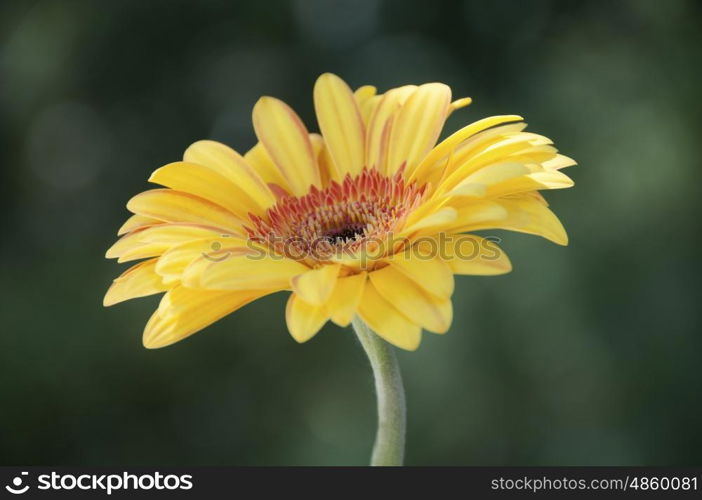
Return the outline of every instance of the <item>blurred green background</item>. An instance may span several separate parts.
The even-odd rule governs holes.
[[[454,298],[456,321],[445,337],[426,334],[418,352],[401,354],[409,405],[408,464],[701,464],[702,360],[700,233],[700,176],[702,7],[699,2],[622,1],[618,2],[502,1],[300,0],[228,2],[142,1],[3,2],[0,7],[0,258],[0,456],[2,464],[366,464],[376,424],[370,370],[351,332],[331,325],[309,343],[298,346],[285,331],[283,293],[260,300],[185,341],[156,352],[141,348],[141,330],[159,298],[151,297],[104,309],[100,303],[109,282],[125,268],[102,258],[126,215],[125,201],[146,188],[150,171],[177,158],[196,139],[215,138],[243,151],[255,143],[249,114],[257,97],[266,93],[286,100],[315,129],[311,93],[314,80],[323,71],[337,72],[353,86],[371,83],[383,90],[400,84],[442,81],[451,85],[456,96],[472,95],[475,104],[453,115],[446,131],[491,114],[516,113],[526,117],[531,130],[552,137],[561,150],[581,163],[567,172],[576,179],[576,188],[546,194],[570,234],[571,244],[564,249],[537,237],[497,232],[516,269],[503,277],[459,277]]]

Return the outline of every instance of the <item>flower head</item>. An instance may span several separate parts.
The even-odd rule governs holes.
[[[328,320],[345,327],[356,314],[389,343],[412,351],[419,345],[422,329],[444,334],[451,324],[454,274],[491,275],[509,272],[512,264],[494,241],[467,232],[497,228],[540,235],[559,244],[568,243],[564,228],[538,191],[573,186],[572,181],[559,170],[576,162],[558,153],[548,138],[524,131],[526,124],[516,115],[488,117],[464,127],[436,144],[448,115],[471,102],[467,98],[452,101],[450,88],[440,83],[399,87],[378,96],[374,87],[364,86],[354,92],[336,75],[323,74],[314,87],[314,102],[321,135],[309,132],[294,111],[279,99],[262,96],[253,109],[253,123],[259,142],[243,156],[217,141],[199,141],[188,147],[182,160],[157,169],[148,180],[163,187],[135,195],[126,206],[133,214],[118,232],[122,236],[106,253],[120,262],[141,260],[115,280],[105,296],[105,305],[161,292],[166,292],[144,330],[144,346],[161,347],[179,341],[259,297],[278,291],[291,290],[286,310],[287,327],[296,341],[303,342],[315,335]]]

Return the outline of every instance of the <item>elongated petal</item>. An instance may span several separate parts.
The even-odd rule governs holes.
[[[354,91],[354,98],[355,98],[363,120],[365,126],[367,126],[369,120],[377,104],[379,103],[381,96],[376,95],[377,91],[376,87],[369,85],[360,87]]]
[[[243,239],[240,236],[223,232],[216,227],[197,224],[183,223],[168,223],[149,227],[134,234],[139,241],[146,243],[161,242],[175,244],[190,240],[215,237],[230,238],[238,240]]]
[[[578,164],[575,160],[564,155],[559,154],[553,159],[543,163],[544,168],[557,170]]]
[[[322,327],[327,321],[329,316],[324,307],[307,303],[296,294],[292,293],[289,298],[286,307],[286,321],[290,334],[297,342],[302,343],[312,338]]]
[[[467,183],[462,183],[457,187],[451,190],[448,194],[448,196],[462,197],[477,198],[482,198],[486,197],[488,191],[487,187],[483,184],[478,184],[468,181]]]
[[[368,127],[369,127],[371,118],[375,112],[383,97],[382,95],[376,95],[372,97],[359,104],[359,107],[364,124],[366,128],[366,140],[368,137]],[[365,166],[370,168],[368,163],[366,161]],[[368,144],[366,141],[366,151],[368,148]]]
[[[456,163],[460,162],[460,167],[465,176],[491,164],[500,163],[517,162],[520,155],[525,157],[523,163],[539,163],[543,160],[555,158],[557,150],[549,144],[549,139],[530,133],[512,133],[505,136],[495,143],[487,143],[486,147],[476,150],[463,161],[457,159]],[[546,153],[540,154],[537,158],[537,153]]]
[[[110,306],[120,302],[134,298],[146,296],[162,292],[168,288],[162,281],[160,277],[155,271],[155,266],[156,258],[134,265],[113,281],[103,300],[103,306]]]
[[[377,91],[376,87],[371,85],[365,85],[356,89],[353,94],[358,106],[361,107],[363,104],[376,95]]]
[[[471,230],[494,229],[503,229],[538,235],[560,245],[568,245],[568,237],[562,224],[558,218],[539,197],[531,196],[532,192],[506,199],[501,199],[494,201],[506,210],[506,218],[472,225]]]
[[[366,150],[365,165],[371,168],[375,168],[381,172],[386,173],[386,166],[387,152],[389,145],[390,134],[392,127],[393,118],[407,98],[415,91],[417,87],[412,85],[408,85],[390,90],[381,97],[368,120],[368,126],[366,134]]]
[[[281,290],[290,288],[290,281],[293,277],[306,272],[309,268],[299,262],[290,259],[277,256],[273,256],[254,250],[245,251],[240,248],[222,248],[217,254],[200,257],[191,263],[183,274],[183,281],[186,286],[200,288],[224,290],[261,289],[274,289]]]
[[[264,146],[269,155],[278,168],[295,196],[301,196],[307,193],[312,185],[321,187],[319,172],[315,156],[307,129],[294,111],[281,100],[270,97],[261,97],[253,109],[253,122],[257,137]]]
[[[560,245],[568,245],[568,236],[562,224],[556,215],[552,211],[537,200],[530,197],[526,197],[521,199],[500,200],[500,204],[508,210],[509,215],[509,219],[499,227],[516,231],[539,235]],[[514,225],[509,223],[514,219]]]
[[[438,228],[436,232],[457,233],[491,227],[491,224],[500,224],[507,220],[508,216],[508,211],[499,200],[472,200],[468,198],[466,203],[458,208],[455,220],[445,226]]]
[[[449,114],[450,114],[459,109],[466,107],[472,103],[472,98],[468,97],[463,97],[465,98],[460,98],[456,100],[452,101],[449,107]]]
[[[157,242],[153,243],[141,244],[137,246],[124,250],[117,259],[117,263],[122,263],[127,262],[160,256],[164,252],[171,246],[165,243]]]
[[[451,207],[445,207],[435,212],[431,213],[415,222],[415,223],[403,229],[401,236],[416,234],[421,230],[424,232],[433,232],[454,222],[457,216],[457,212],[455,208]]]
[[[423,252],[421,248],[411,247],[403,251],[398,253],[387,259],[387,262],[423,288],[423,289],[437,297],[443,299],[447,299],[452,295],[454,288],[454,282],[453,275],[449,266],[436,255],[430,255]]]
[[[226,245],[231,245],[231,240],[218,236],[210,236],[210,237],[186,241],[172,246],[159,257],[155,269],[165,282],[169,283],[181,280],[183,274],[185,270],[192,262],[201,257],[209,258],[215,261],[227,258],[233,253],[231,246],[228,253],[221,253],[222,247]],[[248,249],[238,249],[238,253],[245,253]]]
[[[497,201],[479,199],[467,197],[454,198],[450,200],[456,205],[453,212],[436,209],[436,214],[440,212],[445,215],[433,217],[431,210],[422,210],[423,216],[429,220],[424,224],[420,224],[422,220],[412,217],[407,221],[412,223],[426,226],[413,234],[408,231],[412,229],[412,224],[402,231],[399,236],[407,236],[414,239],[440,233],[454,233],[473,230],[476,226],[480,226],[486,222],[492,222],[502,220],[507,217],[507,210]]]
[[[470,124],[457,131],[445,139],[429,152],[414,172],[408,177],[411,179],[421,179],[427,175],[438,162],[451,155],[456,148],[463,143],[465,143],[479,134],[484,137],[490,137],[491,135],[500,134],[505,130],[519,130],[524,128],[526,124],[521,123],[522,117],[515,115],[504,115],[489,117]],[[489,130],[495,128],[490,134],[485,134]]]
[[[327,149],[323,138],[320,134],[312,133],[309,136],[317,162],[319,171],[320,179],[322,186],[328,186],[330,182],[335,176],[335,167]]]
[[[190,289],[181,286],[177,286],[165,294],[160,306],[154,313],[146,325],[143,335],[143,343],[145,347],[150,349],[163,347],[174,343],[191,335],[258,298],[271,292],[265,290],[228,292]]]
[[[170,225],[168,224],[159,225],[141,228],[125,235],[113,244],[106,252],[106,258],[117,258],[119,263],[159,256],[177,242],[160,240],[145,240],[141,238],[141,234],[145,231],[152,228],[159,228]]]
[[[432,332],[439,333],[445,333],[451,324],[452,316],[451,300],[437,298],[428,293],[414,281],[391,265],[369,274],[370,280],[377,291],[390,303],[413,322]]]
[[[568,176],[557,170],[545,170],[540,172],[536,172],[523,176],[505,180],[490,187],[488,192],[488,196],[493,197],[500,197],[518,194],[533,191],[545,189],[560,189],[572,187],[574,183]]]
[[[333,322],[342,327],[348,326],[357,310],[367,279],[367,272],[361,272],[361,273],[337,279],[336,285],[326,305],[329,314]]]
[[[358,313],[362,320],[378,335],[395,346],[412,351],[417,349],[421,340],[421,327],[412,321],[400,312],[389,302],[381,296],[370,281],[365,287],[362,298],[358,308]]]
[[[183,162],[198,164],[209,168],[223,176],[227,177],[234,176],[234,171],[238,168],[235,157],[240,156],[232,149],[224,144],[210,140],[200,140],[190,145],[184,152],[183,157]],[[235,176],[230,178],[235,181]]]
[[[106,258],[115,258],[120,257],[130,250],[144,245],[157,243],[162,244],[164,250],[173,245],[188,241],[197,239],[218,237],[222,236],[222,231],[215,228],[197,224],[175,223],[165,223],[146,227],[133,231],[119,239],[106,253]]]
[[[105,258],[111,259],[120,257],[128,251],[146,244],[139,238],[139,233],[144,231],[143,230],[147,228],[141,228],[125,235],[118,239],[105,253]],[[169,247],[167,245],[163,245],[164,250]]]
[[[235,214],[240,218],[245,218],[250,212],[259,215],[273,202],[273,197],[267,187],[265,188],[268,193],[266,205],[260,205],[256,200],[257,196],[251,197],[236,184],[229,180],[229,178],[208,167],[192,163],[176,162],[164,166],[153,172],[149,179],[150,182],[184,192],[190,193],[217,204]]]
[[[152,225],[159,224],[163,222],[161,220],[139,215],[131,215],[119,229],[117,233],[118,236],[121,236],[136,229]]]
[[[387,173],[393,175],[403,164],[407,165],[407,175],[411,173],[420,162],[434,146],[440,134],[447,116],[452,92],[448,86],[438,83],[429,83],[421,86],[410,96],[402,107],[393,126],[389,145]]]
[[[219,174],[229,179],[231,183],[238,187],[238,191],[252,199],[255,204],[263,209],[267,208],[275,202],[275,198],[260,175],[252,168],[240,154],[223,144],[214,141],[204,140],[192,144],[186,151],[184,155],[184,162],[203,165],[215,171]]]
[[[469,175],[455,187],[459,189],[463,186],[473,184],[479,184],[487,187],[531,173],[531,170],[524,165],[519,163],[500,163],[485,167]],[[454,195],[453,190],[447,195]]]
[[[291,192],[287,181],[266,150],[263,144],[259,142],[243,156],[245,161],[252,166],[256,172],[260,175],[264,182],[268,184],[275,184],[287,192]]]
[[[436,191],[437,195],[450,190],[483,171],[498,168],[497,165],[520,164],[533,173],[545,170],[541,163],[552,160],[557,156],[555,147],[545,144],[532,144],[547,142],[547,138],[528,133],[516,133],[512,131],[505,134],[493,134],[500,129],[507,129],[514,125],[507,125],[486,131],[463,144],[457,149],[455,155],[451,157],[450,165],[447,169],[448,174],[442,180]]]
[[[365,138],[365,129],[360,111],[354,95],[348,85],[336,75],[326,73],[319,77],[314,88],[314,102],[318,123],[331,157],[335,166],[335,180],[341,180],[346,174],[357,175],[364,168]]]
[[[229,211],[218,205],[191,194],[169,189],[155,189],[143,192],[135,196],[128,202],[127,207],[133,213],[170,222],[182,222],[200,224],[222,228],[223,232],[241,233],[241,220]]]
[[[548,188],[546,189],[559,189],[572,187],[575,183],[568,176],[557,170],[548,170],[541,172],[535,172],[527,176],[543,186],[540,189]]]
[[[320,268],[307,271],[291,279],[291,284],[294,292],[307,303],[317,306],[323,305],[332,293],[337,280],[337,278],[341,265],[326,265]]]
[[[431,239],[425,239],[418,243],[427,254],[438,254],[441,259],[447,262],[454,274],[471,275],[497,275],[511,272],[512,266],[507,256],[493,240],[470,234],[441,234]]]
[[[433,196],[412,211],[408,216],[405,222],[405,227],[408,227],[429,216],[438,211],[444,207],[448,206],[449,199],[445,197]]]

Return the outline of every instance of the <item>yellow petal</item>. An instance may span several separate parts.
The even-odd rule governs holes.
[[[146,228],[141,228],[127,234],[118,239],[106,252],[105,257],[109,259],[122,257],[121,256],[129,250],[145,245],[139,238],[139,233],[143,231]],[[163,248],[166,249],[168,245],[164,245]]]
[[[355,98],[363,120],[364,125],[367,127],[370,117],[380,100],[382,96],[378,96],[376,87],[368,85],[360,87],[354,91],[354,98]]]
[[[237,247],[231,249],[223,248],[215,255],[199,257],[188,266],[183,275],[183,282],[187,287],[223,290],[260,289],[274,289],[281,290],[290,288],[290,280],[295,276],[305,272],[310,268],[299,262],[278,256],[272,256],[262,251]]]
[[[371,85],[364,85],[355,90],[353,94],[360,109],[364,104],[376,95],[377,91],[376,87]]]
[[[214,141],[202,140],[191,145],[184,154],[184,161],[190,163],[196,163],[210,168],[219,174],[229,179],[231,183],[238,187],[238,191],[244,194],[253,200],[257,206],[266,209],[275,202],[275,198],[266,184],[261,177],[245,160],[242,156],[232,149],[225,145]]]
[[[420,86],[407,100],[399,112],[391,132],[386,173],[391,174],[395,173],[405,162],[408,176],[434,146],[440,134],[447,116],[451,95],[450,87],[440,83],[431,83]]]
[[[535,172],[527,176],[543,186],[541,189],[545,187],[549,189],[559,189],[572,187],[575,183],[568,176],[557,170],[551,170],[549,171]]]
[[[146,227],[133,231],[119,239],[106,253],[106,258],[115,258],[121,256],[130,250],[147,244],[156,243],[162,244],[164,250],[173,245],[192,240],[206,238],[218,237],[222,236],[222,231],[215,228],[193,224],[174,223],[174,224],[165,223]]]
[[[455,208],[449,207],[445,207],[435,212],[431,213],[409,226],[403,229],[400,237],[413,234],[416,236],[419,231],[423,229],[422,234],[433,232],[435,232],[437,228],[442,228],[454,222],[457,216],[457,212]]]
[[[533,191],[532,192],[524,193],[519,196],[531,197],[535,199],[540,203],[547,207],[550,206],[548,202],[539,191]]]
[[[417,212],[421,213],[421,217],[415,217],[413,213],[408,219],[409,226],[400,233],[400,237],[409,237],[413,239],[443,232],[448,233],[461,232],[471,230],[477,225],[481,225],[487,221],[497,221],[507,218],[507,210],[501,205],[495,201],[467,197],[437,199],[427,203],[427,208],[420,207]],[[432,222],[413,234],[409,231],[415,223],[420,222],[424,217],[428,217],[428,222]],[[438,208],[443,204],[450,200],[456,207]],[[434,212],[444,214],[432,218]],[[453,208],[455,212],[450,212],[447,208]]]
[[[548,144],[535,145],[534,143],[550,142],[547,138],[529,133],[511,133],[497,141],[486,144],[484,148],[474,150],[472,154],[463,161],[459,159],[454,159],[455,164],[460,164],[456,169],[460,168],[464,177],[484,167],[494,163],[516,163],[518,155],[526,156],[524,163],[538,163],[542,160],[552,159],[556,154],[556,149]],[[541,153],[537,158],[536,153]]]
[[[540,163],[552,159],[556,156],[555,147],[546,144],[536,145],[531,144],[549,140],[535,134],[511,132],[495,134],[516,125],[505,125],[484,132],[460,145],[450,159],[449,165],[446,170],[447,174],[442,180],[436,191],[439,194],[451,189],[476,173],[499,164],[521,164],[532,172],[544,170]],[[539,139],[528,139],[535,136]]]
[[[400,312],[389,302],[380,295],[370,281],[365,287],[358,308],[358,314],[361,318],[375,333],[388,342],[398,347],[412,351],[417,349],[421,340],[421,327],[413,322]]]
[[[432,332],[439,333],[445,333],[451,324],[452,316],[451,299],[439,299],[427,293],[416,283],[391,265],[368,274],[371,282],[379,294],[413,322]]]
[[[301,196],[307,193],[312,185],[321,187],[320,179],[316,159],[307,129],[294,111],[281,100],[270,97],[261,97],[253,108],[253,122],[257,137],[264,146],[269,155],[280,171],[294,195]]]
[[[364,124],[366,127],[366,140],[368,136],[368,127],[370,123],[370,120],[382,99],[384,97],[381,95],[375,95],[359,104],[359,107]],[[366,148],[368,148],[368,144],[366,141]],[[368,166],[368,162],[363,165]]]
[[[320,129],[335,167],[335,180],[341,180],[348,174],[354,176],[361,172],[364,166],[365,140],[365,129],[358,105],[353,93],[346,83],[337,76],[330,73],[325,73],[318,78],[314,88],[314,100],[315,110]]]
[[[386,170],[386,158],[393,118],[407,98],[415,91],[417,87],[413,85],[409,85],[393,89],[381,96],[368,120],[368,126],[366,136],[366,148],[365,165],[370,168],[374,168],[384,173]]]
[[[241,234],[241,220],[232,213],[218,205],[191,194],[169,189],[154,189],[137,194],[128,202],[127,207],[133,213],[170,222],[180,222],[200,224],[221,228],[223,232]]]
[[[447,205],[449,200],[448,198],[444,197],[433,196],[408,214],[405,224],[405,228],[414,224],[420,220],[438,211]]]
[[[161,255],[174,244],[200,237],[216,235],[220,233],[215,230],[207,229],[200,229],[201,233],[199,233],[196,226],[185,224],[163,224],[142,227],[125,235],[115,242],[106,252],[106,258],[118,258],[118,263]]]
[[[342,327],[348,326],[357,310],[358,305],[361,299],[365,284],[367,280],[367,273],[361,271],[361,273],[337,279],[336,284],[330,297],[326,304],[327,310],[330,315],[333,322]]]
[[[568,245],[568,237],[562,224],[555,214],[538,198],[530,195],[533,193],[526,193],[513,198],[494,200],[506,210],[507,216],[503,219],[495,221],[489,221],[479,224],[473,225],[470,230],[493,229],[503,229],[538,235],[560,245]]]
[[[518,136],[525,133],[523,131],[528,125],[523,121],[508,121],[483,130],[467,138],[459,144],[453,151],[451,158],[451,168],[455,170],[475,157],[502,143],[511,137]]]
[[[335,176],[335,167],[327,149],[325,145],[323,137],[319,134],[311,133],[309,136],[317,162],[322,186],[328,186],[330,182]]]
[[[306,302],[315,306],[322,305],[327,301],[333,290],[336,283],[337,277],[341,266],[337,264],[335,265],[326,265],[320,268],[306,271],[302,274],[295,276],[291,279],[292,290],[302,299]]]
[[[256,201],[255,197],[251,197],[236,184],[214,170],[208,167],[192,163],[180,162],[174,162],[160,168],[153,172],[149,179],[150,182],[154,183],[180,191],[190,193],[217,204],[236,214],[241,218],[245,218],[249,212],[261,215],[271,204],[262,206]],[[266,186],[269,193],[268,202],[274,201],[272,195]]]
[[[262,143],[259,142],[243,156],[245,161],[253,167],[256,172],[260,175],[264,182],[278,185],[286,191],[291,192],[287,181],[283,176],[281,172],[275,164],[266,150]]]
[[[489,186],[500,183],[504,181],[529,174],[532,171],[524,165],[519,163],[500,163],[487,166],[469,175],[461,182],[456,187],[460,187],[467,184],[480,184],[485,186]],[[449,191],[448,195],[454,194]]]
[[[323,306],[310,304],[301,299],[297,294],[293,293],[289,297],[286,307],[286,321],[290,334],[297,342],[302,343],[312,338],[322,327],[326,322],[328,318],[328,314]]]
[[[168,287],[164,285],[159,275],[155,273],[155,267],[156,259],[152,259],[140,263],[130,268],[117,278],[113,282],[106,294],[103,301],[103,306],[110,306],[120,302],[134,298],[146,296],[165,291]]]
[[[140,230],[136,230],[123,236],[110,247],[105,254],[105,257],[109,259],[117,259],[117,262],[128,262],[131,260],[137,260],[160,255],[167,250],[172,245],[164,242],[157,242],[145,243],[139,239]]]
[[[469,141],[472,138],[477,138],[478,134],[482,137],[490,137],[496,134],[501,134],[503,130],[519,130],[524,128],[526,124],[513,122],[521,122],[522,117],[515,115],[506,115],[489,117],[470,124],[457,131],[445,139],[430,151],[422,161],[415,171],[408,177],[411,179],[421,179],[425,176],[443,159],[451,155],[458,146]]]
[[[385,260],[392,266],[419,285],[428,292],[439,298],[444,299],[450,298],[454,289],[454,280],[450,267],[437,256],[424,253],[421,248],[414,246],[396,254]]]
[[[512,267],[508,257],[493,240],[470,234],[441,234],[429,240],[425,239],[417,243],[424,248],[426,253],[438,253],[442,260],[446,261],[454,274],[471,275],[497,275],[506,273],[511,271]]]
[[[546,170],[544,171],[531,173],[531,174],[506,180],[490,187],[489,192],[489,197],[499,197],[543,189],[560,189],[572,187],[574,183],[568,176],[557,170]]]
[[[472,98],[468,97],[464,97],[466,98],[462,98],[452,101],[449,107],[449,115],[455,111],[462,108],[466,107],[472,103]]]
[[[475,200],[465,197],[466,203],[459,207],[455,221],[442,227],[438,228],[436,232],[457,233],[475,230],[487,227],[493,227],[489,224],[499,224],[505,221],[508,216],[508,210],[497,200],[493,201],[489,200]]]
[[[543,167],[547,169],[552,169],[557,170],[578,164],[575,160],[564,155],[558,154],[554,159],[547,161],[543,163]]]
[[[232,244],[229,240],[219,236],[215,237],[211,236],[209,237],[188,241],[172,246],[161,255],[158,260],[155,269],[165,282],[169,283],[180,280],[184,271],[192,262],[198,258],[208,256],[214,260],[227,258],[229,254],[222,254],[221,250],[223,246]]]
[[[482,198],[486,196],[487,192],[487,187],[482,184],[478,184],[470,182],[466,182],[451,190],[448,196],[454,196],[476,198]]]
[[[162,223],[163,221],[156,219],[139,215],[131,215],[119,229],[117,233],[118,236],[121,236],[136,229],[151,225],[158,224]]]
[[[271,291],[244,291],[228,292],[190,289],[178,285],[165,294],[158,309],[154,313],[146,325],[143,336],[143,343],[146,348],[159,348],[169,345],[195,333],[225,316]]]
[[[121,263],[159,256],[171,246],[165,243],[150,243],[148,244],[143,244],[124,250],[118,258],[116,262]]]
[[[500,226],[506,229],[533,234],[539,235],[560,245],[568,245],[568,236],[562,224],[556,215],[552,211],[537,200],[529,197],[521,199],[500,200],[500,204],[508,210],[510,220],[516,219],[514,226],[506,222]],[[522,221],[522,216],[526,216],[526,220]]]
[[[218,228],[204,225],[183,223],[168,223],[149,227],[134,234],[139,241],[146,243],[159,242],[174,244],[178,244],[182,242],[197,239],[217,237],[230,238],[241,240],[240,236],[224,233]]]

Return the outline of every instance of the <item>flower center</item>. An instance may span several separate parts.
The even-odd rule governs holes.
[[[347,240],[354,240],[358,236],[362,236],[365,230],[365,226],[360,223],[350,223],[345,226],[328,231],[324,236],[329,243],[334,244],[344,243]]]
[[[409,213],[420,204],[426,191],[425,185],[419,186],[414,182],[406,185],[401,171],[391,177],[384,176],[377,171],[365,169],[355,177],[347,175],[341,183],[333,181],[323,189],[312,187],[309,193],[301,197],[286,196],[282,198],[261,217],[250,214],[251,226],[246,228],[251,240],[266,245],[274,252],[298,260],[304,260],[311,263],[327,261],[336,256],[352,255],[363,249],[365,245],[382,244],[397,230],[401,227]]]

